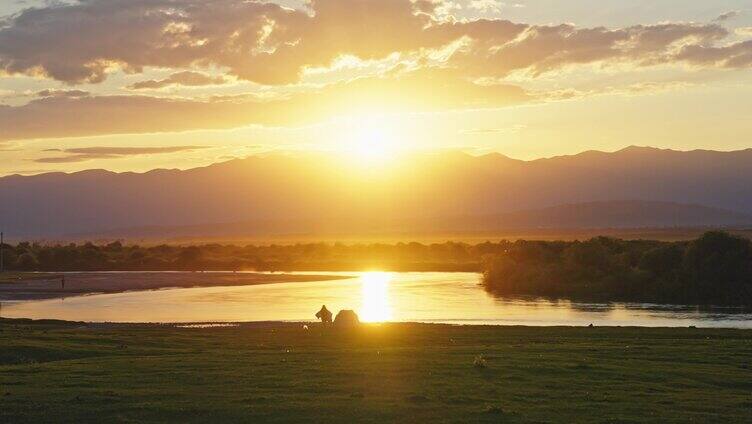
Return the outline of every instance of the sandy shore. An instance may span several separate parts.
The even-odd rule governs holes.
[[[119,273],[97,272],[81,272],[83,273],[44,274],[14,274],[12,278],[0,279],[0,300],[31,300],[57,298],[63,296],[67,297],[98,293],[115,293],[138,290],[152,290],[166,288],[208,287],[217,286],[238,286],[264,284],[331,280],[350,278],[346,276],[289,274],[210,272],[135,272]]]

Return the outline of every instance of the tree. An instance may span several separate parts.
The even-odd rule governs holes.
[[[39,264],[36,258],[33,254],[29,252],[25,252],[18,257],[17,262],[17,267],[22,270],[31,271],[37,269]]]
[[[182,249],[179,254],[178,261],[182,266],[194,269],[198,267],[198,263],[202,256],[202,251],[199,247],[195,246],[190,246]]]
[[[702,237],[690,243],[686,251],[683,262],[683,266],[691,283],[697,302],[710,304],[711,303],[734,304],[744,303],[748,304],[752,303],[752,250],[749,240],[720,231],[706,232]]]

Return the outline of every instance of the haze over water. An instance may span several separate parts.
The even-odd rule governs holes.
[[[620,303],[600,304],[534,299],[497,299],[487,294],[480,285],[480,275],[473,273],[394,273],[369,272],[347,274],[356,276],[351,279],[317,282],[268,284],[249,286],[170,289],[86,296],[40,301],[3,303],[2,317],[13,318],[56,319],[101,322],[166,322],[285,321],[313,321],[316,310],[323,304],[335,312],[344,309],[354,309],[363,321],[372,322],[395,321],[412,321],[459,324],[521,325],[551,325],[666,326],[684,326],[752,328],[752,315],[733,308],[702,310],[695,307]]]

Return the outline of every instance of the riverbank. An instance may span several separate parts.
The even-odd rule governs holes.
[[[160,325],[89,324],[52,321],[0,320],[0,422],[180,421],[185,422],[521,422],[639,422],[672,423],[699,422],[748,423],[752,414],[752,330],[665,328],[504,327],[397,324],[364,325],[354,331],[335,331],[294,323],[252,323],[226,328],[184,328]]]
[[[72,273],[16,273],[0,276],[0,301],[15,300],[37,300],[77,296],[98,293],[105,293],[109,294],[140,290],[153,290],[167,288],[210,287],[221,286],[238,286],[279,283],[321,281],[351,278],[343,275],[317,275],[273,273],[193,272],[88,272]]]

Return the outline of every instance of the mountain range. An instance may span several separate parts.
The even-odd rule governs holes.
[[[185,170],[160,169],[142,173],[90,170],[67,174],[51,173],[29,176],[14,175],[0,178],[0,226],[14,238],[61,238],[74,235],[132,237],[177,235],[198,237],[222,234],[349,234],[365,232],[493,231],[514,228],[615,228],[743,226],[752,224],[752,149],[729,152],[698,150],[687,152],[634,146],[614,152],[587,151],[579,154],[527,161],[512,159],[497,153],[479,156],[455,152],[413,154],[390,163],[364,164],[330,155],[314,154],[266,154]]]

